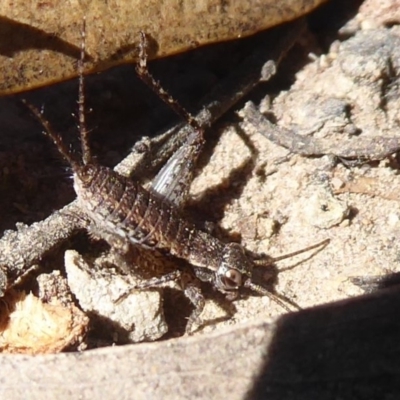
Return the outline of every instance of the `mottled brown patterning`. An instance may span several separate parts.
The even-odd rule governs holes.
[[[193,274],[202,281],[209,282],[219,291],[226,294],[229,299],[236,298],[241,288],[245,287],[270,297],[284,308],[289,310],[285,303],[281,300],[282,296],[272,293],[252,281],[253,270],[255,266],[266,266],[279,259],[268,257],[253,259],[239,243],[225,243],[208,233],[199,229],[181,213],[181,209],[193,176],[193,170],[204,143],[202,128],[178,103],[171,98],[152,77],[147,70],[146,57],[146,37],[142,32],[140,50],[141,60],[137,67],[138,75],[157,92],[159,96],[184,118],[193,129],[187,140],[165,165],[148,190],[141,186],[139,182],[124,177],[107,167],[97,165],[91,155],[84,115],[83,59],[85,54],[84,39],[85,29],[83,35],[80,68],[79,107],[79,118],[82,153],[82,159],[78,160],[73,157],[59,136],[52,129],[48,122],[34,106],[27,105],[44,126],[45,132],[53,141],[62,155],[70,164],[73,170],[74,186],[77,196],[78,203],[82,211],[91,221],[93,230],[113,246],[119,245],[119,252],[124,253],[130,245],[157,249],[191,263]],[[197,285],[185,278],[181,280],[185,283],[184,291],[196,307],[188,322],[187,331],[191,332],[193,323],[197,321],[204,306],[204,299]],[[152,279],[139,285],[135,289],[145,288],[158,285],[169,279],[183,278],[179,269],[160,278]],[[325,241],[307,249],[311,249],[326,243]],[[304,250],[284,256],[284,258],[304,251]]]

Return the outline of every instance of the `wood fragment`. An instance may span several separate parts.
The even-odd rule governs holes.
[[[2,299],[1,306],[0,337],[0,353],[38,354],[55,353],[82,341],[87,329],[88,321],[88,317],[72,303],[64,305],[56,301],[50,304],[42,301],[32,294],[28,294],[11,291]]]
[[[300,135],[291,130],[285,129],[273,124],[261,114],[252,102],[248,102],[243,112],[245,121],[253,125],[255,129],[272,142],[287,149],[293,153],[305,156],[316,156],[331,155],[345,159],[353,159],[365,161],[381,160],[400,150],[400,139],[393,137],[359,137],[352,139],[341,139],[336,143],[332,144],[331,141],[325,141],[321,139]]]

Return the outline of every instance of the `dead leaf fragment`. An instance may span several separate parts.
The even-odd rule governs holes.
[[[243,37],[296,18],[310,11],[326,0],[282,0],[278,2],[271,0],[241,2],[228,0],[222,4],[214,0],[191,3],[171,0],[166,1],[150,0],[145,2],[136,0],[122,0],[110,2],[88,0],[77,2],[58,0],[49,0],[45,2],[28,2],[24,0],[5,0],[0,3],[0,37],[8,37],[0,45],[0,93],[12,93],[26,90],[72,77],[77,73],[76,63],[80,53],[82,22],[85,15],[87,29],[86,40],[87,72],[103,70],[117,64],[135,61],[137,57],[137,45],[140,31],[144,31],[151,37],[156,45],[151,56],[160,57],[184,51],[201,45]]]
[[[78,309],[72,305],[66,307],[56,303],[52,304],[44,303],[32,294],[27,294],[14,292],[3,298],[1,306],[0,337],[0,351],[4,353],[18,353],[29,354],[56,353],[61,351],[67,347],[80,342],[85,334],[88,322],[88,318]]]

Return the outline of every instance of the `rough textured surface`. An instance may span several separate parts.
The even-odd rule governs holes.
[[[82,22],[85,15],[87,28],[86,52],[88,61],[86,65],[87,71],[103,70],[111,66],[136,60],[139,31],[143,31],[152,37],[157,46],[152,51],[152,57],[162,57],[206,44],[248,36],[262,30],[300,17],[326,0],[294,0],[230,1],[202,0],[192,4],[171,0],[153,0],[144,2],[136,0],[102,1],[79,1],[49,0],[45,2],[27,2],[23,0],[3,0],[0,6],[0,36],[9,38],[0,44],[0,93],[14,93],[69,78],[76,75],[76,62],[79,57],[81,38]]]
[[[31,266],[40,263],[40,268],[44,267],[43,259],[47,253],[55,255],[59,246],[66,242],[66,238],[74,238],[73,232],[87,227],[86,216],[82,214],[75,201],[58,212],[54,213],[43,221],[27,226],[19,224],[17,232],[7,231],[0,244],[2,251],[0,251],[0,270],[5,276],[0,289],[4,291],[29,273]],[[274,45],[266,52],[264,34],[258,39],[259,44],[258,49],[251,57],[247,58],[219,85],[215,89],[218,93],[210,94],[205,104],[211,104],[208,109],[199,113],[202,126],[208,126],[219,116],[233,104],[258,83],[261,69],[267,59],[270,65],[273,60],[278,61],[293,43],[303,25],[297,23],[282,29],[275,29],[273,35],[267,34],[270,39],[274,39]],[[145,138],[136,143],[132,152],[115,169],[120,173],[127,175],[134,171],[135,177],[143,182],[154,164],[158,159],[158,165],[162,165],[172,152],[168,148],[172,144],[179,145],[180,138],[185,140],[188,134],[185,126],[177,132],[174,128],[171,136],[168,132],[153,139]],[[117,264],[130,275],[146,277],[150,277],[175,270],[177,265],[172,260],[168,261],[153,252],[140,251],[137,247],[131,255],[133,256],[125,266]],[[6,182],[27,182],[34,188],[41,183],[46,187],[46,179],[37,181],[26,176],[25,165],[22,161],[21,175],[17,180],[5,179]],[[171,324],[169,334],[175,335],[182,334],[180,326],[184,325],[183,313],[179,311],[170,316],[175,319],[175,323]],[[154,314],[155,322],[151,319],[149,313],[148,318],[142,320],[139,330],[143,332],[153,331],[155,326],[159,325],[158,316]],[[32,199],[41,204],[40,210],[51,203],[50,198],[42,189],[40,193],[35,193]],[[63,197],[63,193],[68,194],[63,185],[55,186],[51,185],[47,187],[53,193],[59,193],[59,198]],[[118,339],[125,343],[127,337],[117,332],[110,332],[109,339],[113,343]],[[92,280],[105,281],[101,270],[93,269],[90,273]],[[30,202],[26,204],[26,198],[22,197],[22,206],[18,203],[18,208],[35,210],[35,206]],[[263,79],[270,77],[277,68],[263,68]],[[104,252],[104,249],[89,246],[88,253]],[[36,102],[40,100],[39,91],[32,95],[32,101]],[[105,265],[115,265],[115,258],[106,256],[109,260]],[[103,126],[106,136],[110,139],[116,138],[109,134],[110,130]],[[145,157],[144,149],[152,150],[153,146],[155,151]],[[219,106],[215,99],[225,99],[224,103]],[[129,126],[125,136],[129,138],[131,134],[131,127]],[[17,214],[6,214],[11,218],[19,218]],[[148,296],[148,299],[160,300],[160,297]],[[242,48],[246,48],[246,43],[239,42]],[[163,327],[157,335],[161,336],[164,332]],[[61,97],[63,104],[69,97]],[[106,329],[99,329],[103,337]],[[11,195],[2,199],[14,199]],[[64,132],[68,129],[64,127],[59,132]],[[35,163],[41,158],[36,155]],[[33,155],[36,148],[31,146]],[[157,310],[160,305],[153,305]],[[174,303],[182,303],[178,299]],[[96,235],[101,237],[101,231]],[[14,188],[10,185],[7,190]],[[149,161],[143,164],[144,159]],[[149,309],[154,307],[149,304]],[[17,169],[17,175],[21,170]],[[3,220],[5,227],[7,222]],[[96,134],[101,132],[97,129]],[[107,310],[110,305],[105,306]],[[144,326],[145,321],[148,327]],[[96,135],[92,135],[94,140]],[[78,235],[75,240],[79,239]]]
[[[305,307],[351,297],[363,293],[348,278],[361,275],[381,275],[399,270],[399,239],[400,234],[398,160],[396,154],[379,159],[363,141],[371,143],[382,137],[398,138],[399,80],[399,27],[393,24],[391,10],[397,4],[385,2],[386,15],[380,8],[384,2],[365,1],[356,17],[347,20],[340,30],[320,37],[321,49],[308,37],[306,52],[322,53],[310,60],[296,52],[279,72],[275,85],[261,88],[254,95],[254,101],[261,101],[261,110],[276,117],[278,126],[329,144],[327,155],[306,158],[270,142],[248,122],[225,127],[203,158],[203,168],[192,188],[192,206],[202,220],[218,221],[231,237],[240,237],[243,244],[250,249],[275,256],[307,246],[327,237],[331,238],[331,244],[316,254],[281,262],[276,289]],[[267,392],[271,398],[382,398],[382,389],[395,397],[398,393],[398,295],[397,291],[288,315],[267,329],[265,323],[283,312],[266,298],[252,296],[234,303],[236,310],[232,318],[217,324],[211,312],[210,324],[195,338],[124,348],[95,350],[80,357],[72,355],[31,359],[2,357],[4,390],[22,390],[33,381],[40,382],[40,394],[58,387],[62,396],[66,393],[57,385],[69,370],[71,379],[65,391],[73,388],[85,398],[108,388],[111,397],[116,389],[121,399],[135,393],[139,398],[158,388],[160,395],[187,398],[203,397],[225,398],[227,392],[243,397],[251,387],[256,387],[254,398],[265,398]],[[133,101],[143,93],[131,88],[125,92],[129,80],[123,79],[120,85],[118,74],[105,77],[97,93],[106,93],[111,86],[120,95],[107,102],[101,95],[92,102],[94,124],[98,122],[100,134],[94,138],[95,150],[112,149],[100,156],[112,165],[120,141],[125,149],[126,143],[118,134],[123,130],[147,133],[164,117],[152,114],[152,123],[141,120],[127,129],[129,118],[119,113],[115,125],[105,118],[105,111],[114,111],[118,102],[128,114],[147,114],[148,108]],[[26,223],[40,219],[45,212],[34,202],[20,201],[21,191],[6,192],[18,198],[5,212],[5,227],[12,226],[11,210]],[[58,104],[67,115],[76,97],[64,86],[38,95],[39,99],[47,99],[56,121],[61,114],[54,99],[62,98]],[[317,193],[322,193],[341,207],[340,218],[325,221],[326,208],[324,203],[308,201]],[[17,176],[21,170],[26,173],[29,156],[17,148],[20,160],[15,170],[2,171],[5,176]],[[358,143],[364,152],[334,159],[351,141]],[[181,303],[165,296],[165,311],[179,315]],[[86,359],[92,367],[89,378],[70,365]],[[60,206],[54,193],[48,200],[47,213]],[[379,21],[371,25],[368,12],[371,8],[381,15]],[[39,373],[41,365],[54,371],[52,378]],[[140,365],[139,378],[132,379],[132,365]],[[262,323],[242,327],[242,322],[262,319]],[[158,68],[171,74],[173,69],[167,62]],[[232,330],[205,334],[236,323]],[[191,79],[182,77],[170,79],[182,85]],[[26,124],[27,114],[20,110],[21,126]],[[110,378],[111,385],[100,385],[105,375]],[[210,293],[209,310],[217,299]],[[227,52],[218,49],[226,62]],[[107,142],[107,131],[112,133],[112,140]],[[261,354],[266,354],[262,367]],[[42,170],[37,164],[32,170]]]
[[[400,372],[398,360],[400,353],[398,338],[400,327],[398,316],[400,309],[400,297],[397,291],[308,310],[284,316],[275,323],[254,322],[196,338],[186,338],[165,342],[100,349],[79,354],[66,354],[31,357],[17,355],[1,357],[0,382],[0,394],[2,399],[41,399],[45,397],[59,400],[111,398],[126,399],[206,399],[224,399],[228,394],[231,400],[247,399],[298,400],[321,399],[325,400],[338,399],[351,400],[355,398],[368,399],[397,398],[400,389],[398,377]]]
[[[65,266],[70,289],[84,311],[93,314],[99,319],[107,320],[114,334],[120,336],[116,341],[132,342],[153,341],[158,339],[166,333],[168,329],[163,316],[162,302],[160,302],[160,293],[156,291],[137,291],[129,293],[132,283],[117,274],[113,270],[105,269],[102,274],[94,272],[95,266],[87,264],[76,251],[69,250],[65,254]],[[120,297],[127,293],[127,295],[123,300],[118,301]]]
[[[43,302],[32,294],[25,295],[24,293],[12,292],[2,299],[1,310],[0,333],[0,352],[5,353],[28,354],[37,354],[56,353],[66,349],[76,349],[83,340],[87,332],[87,328],[89,319],[84,313],[71,302],[65,305],[53,299],[51,303]]]

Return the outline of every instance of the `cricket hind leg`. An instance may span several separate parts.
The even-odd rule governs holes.
[[[82,156],[82,160],[85,165],[91,163],[93,160],[90,148],[89,137],[89,132],[86,125],[86,117],[85,113],[86,109],[85,100],[85,91],[84,72],[84,68],[86,49],[86,18],[84,15],[81,33],[81,41],[80,58],[78,62],[79,85],[78,92],[78,125],[80,136]]]
[[[204,130],[193,116],[172,97],[152,76],[147,67],[147,54],[148,42],[145,34],[141,31],[141,39],[139,49],[139,61],[136,66],[136,70],[139,77],[177,114],[192,128],[186,140],[167,162],[154,179],[150,189],[160,195],[173,204],[178,207],[183,206],[187,199],[190,185],[193,180],[194,172],[198,158],[204,146]]]
[[[190,313],[186,323],[185,332],[187,335],[191,335],[205,327],[207,325],[212,325],[219,321],[229,319],[233,313],[224,303],[219,304],[224,310],[227,316],[216,318],[209,321],[204,321],[201,317],[205,307],[206,302],[201,285],[201,281],[193,274],[193,271],[185,268],[184,270],[176,270],[157,278],[148,279],[137,285],[135,289],[149,289],[159,287],[161,287],[170,281],[174,281],[178,283],[184,295],[189,301],[193,307],[192,311]],[[233,304],[229,301],[230,306]]]
[[[136,71],[138,75],[147,86],[155,92],[162,101],[163,101],[178,115],[189,125],[196,131],[203,135],[203,129],[194,117],[171,96],[152,76],[147,67],[148,56],[147,52],[148,46],[148,41],[145,33],[140,31],[139,57],[139,61],[136,65]]]
[[[194,307],[194,309],[190,315],[187,322],[186,329],[186,334],[193,334],[197,330],[196,326],[201,326],[203,325],[202,321],[200,317],[205,307],[205,300],[200,287],[197,282],[190,282],[185,285],[184,292],[185,295],[190,301]]]
[[[67,145],[63,143],[62,139],[59,134],[55,131],[47,119],[43,116],[43,112],[33,105],[29,103],[24,99],[21,100],[30,110],[35,117],[40,122],[44,129],[44,133],[53,141],[59,152],[70,165],[75,172],[79,172],[83,163],[85,165],[93,161],[90,149],[89,136],[89,132],[86,127],[85,114],[84,76],[83,74],[86,50],[86,20],[84,16],[81,34],[81,43],[80,58],[78,61],[79,89],[78,98],[78,124],[80,135],[82,155],[82,161],[78,160],[69,149]]]

